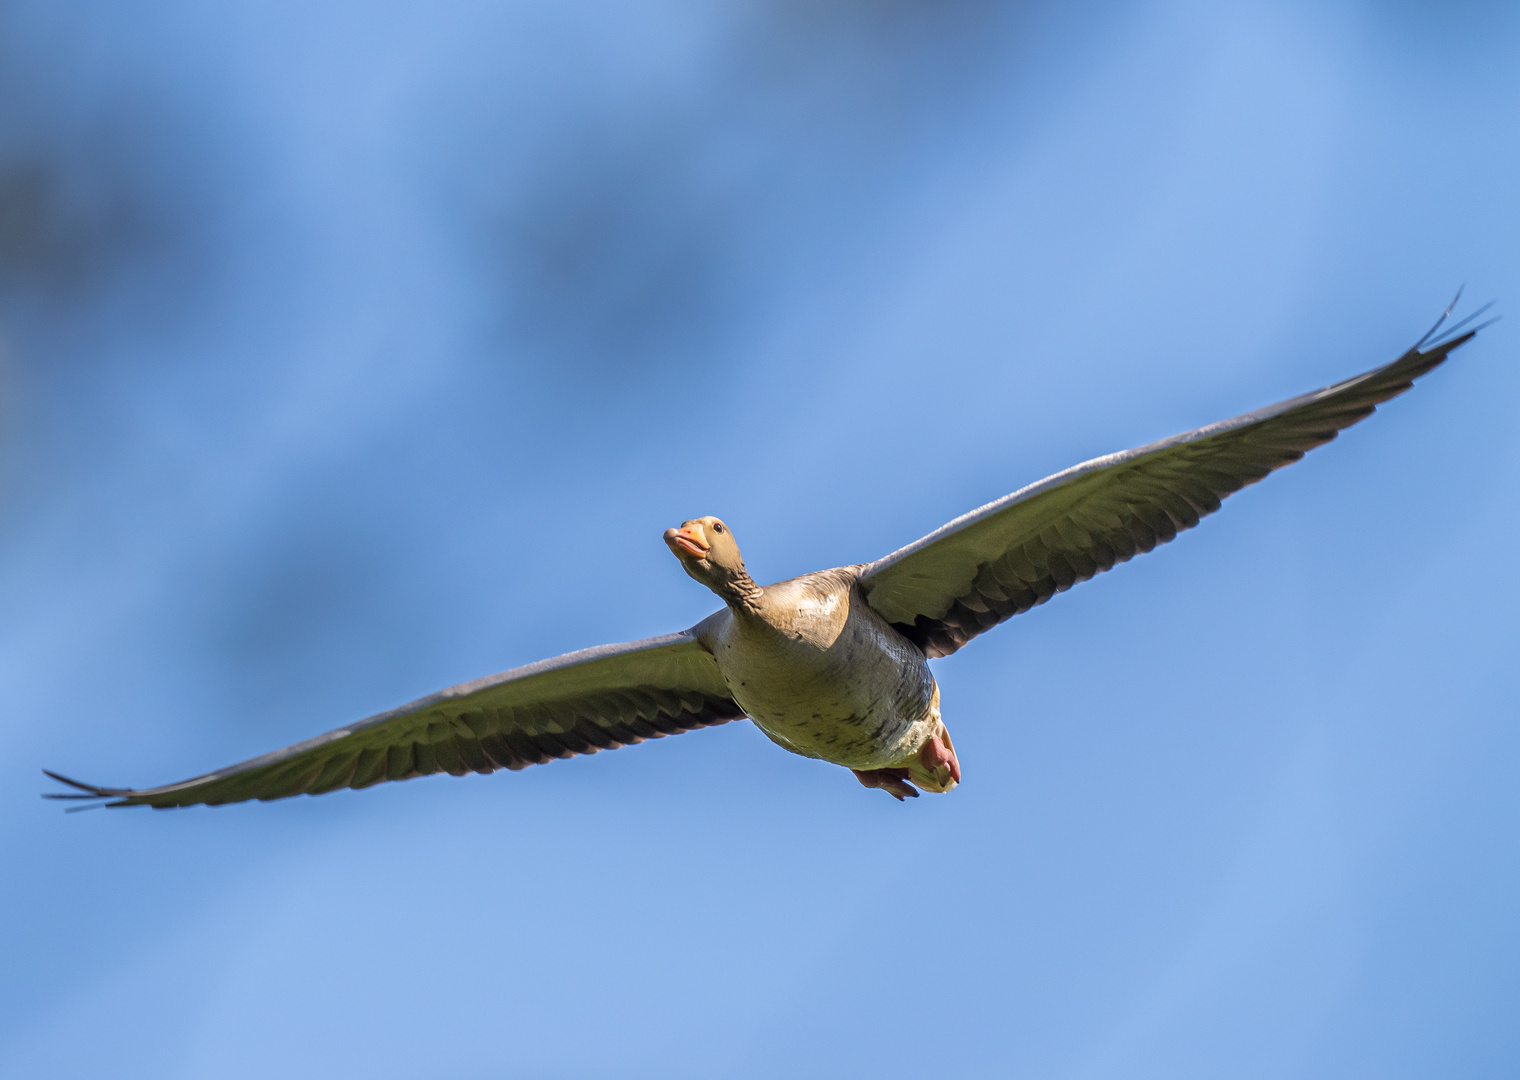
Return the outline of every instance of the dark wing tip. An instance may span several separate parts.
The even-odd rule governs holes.
[[[105,788],[78,781],[47,769],[43,769],[44,774],[58,782],[77,789],[77,792],[51,792],[41,794],[42,798],[52,800],[75,800],[88,801],[91,805],[66,808],[70,812],[95,808],[101,805],[114,806],[135,805],[128,800],[137,793],[130,789]],[[107,799],[118,799],[111,803],[101,803]]]
[[[1444,325],[1461,298],[1463,289],[1459,289],[1457,295],[1431,328],[1415,345],[1410,352],[1419,353],[1449,352],[1472,338],[1479,331],[1498,321],[1500,316],[1489,319],[1463,333],[1461,331],[1494,307],[1495,300],[1482,305],[1465,317],[1450,326]]]
[[[1465,281],[1458,289],[1453,299],[1428,331],[1416,343],[1411,351],[1416,352],[1422,351],[1425,345],[1435,337],[1460,301],[1466,286]]]

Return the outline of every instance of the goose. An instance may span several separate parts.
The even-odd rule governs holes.
[[[844,766],[866,787],[882,790],[898,800],[955,789],[962,775],[928,660],[948,656],[994,626],[1195,526],[1228,496],[1331,440],[1442,363],[1488,323],[1463,331],[1485,308],[1443,330],[1450,308],[1427,334],[1395,361],[1323,389],[1164,440],[1076,465],[963,515],[917,541],[873,562],[827,569],[762,587],[749,574],[729,524],[712,515],[689,519],[663,536],[685,572],[723,600],[721,609],[681,633],[586,649],[451,687],[395,709],[244,762],[180,782],[144,789],[96,787],[44,769],[51,778],[75,790],[44,796],[112,806],[185,807],[318,794],[443,772],[455,775],[511,770],[748,718],[774,743],[794,753]]]

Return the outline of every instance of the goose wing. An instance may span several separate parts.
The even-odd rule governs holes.
[[[277,799],[299,794],[319,794],[342,787],[358,788],[440,772],[456,775],[522,767],[723,723],[742,717],[712,657],[689,630],[678,634],[583,650],[449,688],[390,711],[224,769],[173,784],[147,789],[107,788],[81,783],[51,772],[47,774],[80,792],[47,796],[64,799],[113,799],[107,805],[169,807]]]
[[[1222,499],[1328,441],[1410,387],[1413,380],[1437,367],[1481,327],[1434,342],[1434,330],[1393,363],[1311,393],[1145,446],[1082,463],[979,508],[863,569],[859,583],[869,604],[932,657],[953,653],[976,635],[1072,586],[1173,538],[1219,508]]]

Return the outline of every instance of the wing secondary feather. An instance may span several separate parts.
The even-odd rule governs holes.
[[[455,774],[513,769],[718,724],[742,717],[709,652],[689,632],[584,650],[451,687],[401,707],[256,758],[179,783],[141,790],[92,786],[49,772],[50,776],[81,791],[48,796],[65,799],[113,799],[107,805],[169,807],[274,799],[370,785],[440,772]]]

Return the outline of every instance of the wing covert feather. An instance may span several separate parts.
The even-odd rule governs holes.
[[[1376,405],[1402,393],[1476,333],[1472,330],[1425,348],[1430,336],[1392,363],[1312,393],[1145,446],[1081,463],[969,513],[861,570],[860,585],[872,607],[932,657],[951,654],[976,635],[1078,583],[1171,539],[1220,507],[1222,499],[1299,458],[1373,412]]]
[[[712,657],[689,630],[678,634],[583,650],[448,688],[403,706],[251,760],[175,784],[140,790],[97,787],[47,773],[84,793],[48,796],[67,799],[114,799],[106,805],[169,807],[278,799],[300,794],[318,794],[344,787],[358,788],[440,772],[457,775],[515,769],[727,722],[742,717]]]

